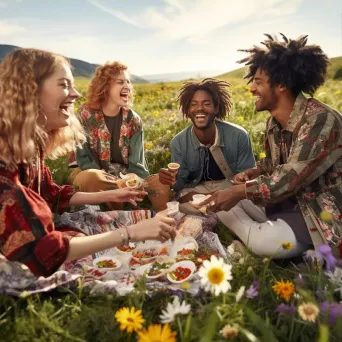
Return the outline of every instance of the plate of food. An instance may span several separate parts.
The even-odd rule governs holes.
[[[111,256],[102,256],[93,260],[93,266],[98,269],[102,271],[113,271],[120,268],[122,265],[121,261]]]
[[[170,251],[170,256],[171,256],[178,259],[189,259],[194,256],[196,252],[198,249],[198,245],[195,239],[191,237],[185,237],[180,239],[176,239]]]
[[[136,269],[135,273],[139,275],[146,275],[147,280],[148,279],[156,279],[164,275],[172,265],[174,265],[175,261],[176,260],[167,256],[163,256],[165,257],[159,257],[151,263],[146,265],[140,266],[140,267]]]
[[[196,271],[196,266],[192,261],[188,260],[184,260],[174,264],[169,270],[167,273],[167,278],[171,283],[175,283],[176,284],[184,282],[190,280],[190,279]]]

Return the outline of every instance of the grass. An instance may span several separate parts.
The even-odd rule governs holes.
[[[184,299],[191,304],[191,312],[180,320],[172,323],[171,328],[178,333],[178,339],[182,341],[224,341],[219,331],[228,323],[238,328],[237,341],[342,341],[342,317],[332,326],[327,325],[327,315],[321,314],[314,323],[302,320],[298,313],[298,306],[305,302],[312,302],[319,306],[323,301],[336,302],[340,300],[334,286],[328,280],[320,264],[297,266],[291,263],[286,264],[263,259],[247,254],[236,258],[233,268],[232,290],[226,294],[215,297],[202,292],[196,297],[192,297],[185,292]],[[136,291],[128,296],[120,297],[112,294],[94,297],[81,287],[74,289],[60,288],[46,294],[36,295],[25,298],[14,298],[0,294],[0,341],[136,341],[136,334],[131,336],[121,331],[113,315],[119,308],[133,306],[142,310],[147,326],[152,323],[160,323],[159,316],[170,300],[170,294],[163,292],[154,295],[146,290],[144,279],[137,284]],[[179,83],[135,86],[135,110],[142,118],[144,123],[146,156],[151,173],[158,172],[160,167],[165,167],[170,159],[169,143],[173,136],[189,124],[179,115],[176,98]],[[232,84],[234,107],[229,120],[244,127],[250,134],[256,159],[263,153],[264,130],[267,113],[255,113],[252,97],[243,81],[236,79],[229,79]],[[288,303],[283,299],[278,297],[271,287],[282,279],[297,283],[297,297],[292,296],[290,302],[295,306],[296,312],[288,316],[280,315],[274,311],[280,303]],[[341,82],[329,80],[316,94],[318,99],[342,112]],[[47,161],[57,183],[64,184],[70,171],[66,164],[66,157],[53,161]],[[235,294],[242,285],[248,289],[254,280],[260,281],[259,294],[255,299],[243,298],[236,304]],[[216,230],[224,246],[228,246],[233,238],[225,227],[219,225]],[[77,79],[77,86],[84,95],[88,83],[87,79]],[[298,276],[299,272],[305,281],[305,285],[299,287]],[[84,96],[78,102],[84,101]]]

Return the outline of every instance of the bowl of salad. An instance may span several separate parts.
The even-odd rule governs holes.
[[[196,253],[198,249],[198,245],[196,241],[196,240],[191,237],[186,237],[184,238],[175,240],[174,244],[171,248],[170,253],[171,256],[178,259],[179,260],[187,259],[191,259]]]
[[[93,260],[93,266],[99,270],[104,271],[113,271],[120,268],[122,265],[121,261],[117,259],[110,256],[102,256]]]
[[[190,280],[190,279],[196,271],[196,266],[192,261],[188,260],[184,260],[176,263],[168,270],[167,275],[167,279],[172,283],[178,284]]]

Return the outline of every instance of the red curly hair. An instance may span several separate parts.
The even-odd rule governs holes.
[[[108,92],[110,88],[110,82],[116,78],[120,73],[120,72],[128,69],[126,65],[116,61],[112,62],[108,62],[104,65],[100,66],[96,69],[95,75],[91,81],[90,85],[87,92],[87,99],[85,104],[89,107],[93,109],[100,109],[106,103],[108,96]],[[132,90],[130,96],[130,104],[133,100]]]

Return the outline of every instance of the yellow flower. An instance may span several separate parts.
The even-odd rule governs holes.
[[[238,116],[237,118],[237,122],[240,123],[242,123],[244,121],[244,117],[242,116]]]
[[[264,152],[260,152],[259,155],[259,159],[262,159],[266,157],[266,154]]]
[[[145,143],[145,149],[147,150],[151,150],[153,147],[153,143],[148,141],[146,142]]]
[[[281,281],[277,281],[276,283],[272,288],[279,296],[279,297],[283,298],[287,301],[289,301],[291,296],[295,292],[295,288],[292,282],[288,281],[288,279],[285,283],[282,279]]]
[[[222,336],[226,339],[234,339],[238,334],[238,329],[228,324],[229,325],[225,325],[223,329],[220,332]]]
[[[293,248],[293,244],[289,242],[284,242],[283,244],[282,242],[282,247],[285,249],[289,250]]]
[[[184,282],[180,284],[180,288],[183,290],[187,290],[191,288],[191,284],[187,281]]]
[[[323,210],[320,214],[320,216],[321,220],[327,223],[331,223],[333,218],[332,219],[332,214],[329,212],[325,210]]]
[[[299,304],[298,311],[299,315],[303,320],[308,321],[315,322],[317,317],[319,313],[319,309],[318,308],[315,304],[311,303],[304,303],[300,305]]]
[[[120,325],[120,330],[122,331],[127,330],[128,334],[133,332],[133,329],[136,333],[137,331],[142,329],[142,325],[145,321],[141,315],[141,310],[136,310],[136,312],[134,307],[128,308],[129,307],[124,307],[116,312],[115,317],[116,321],[121,324]]]
[[[268,263],[270,259],[268,258],[264,258],[263,261],[264,264]]]
[[[138,342],[176,342],[176,338],[177,332],[173,332],[171,329],[169,324],[166,324],[163,326],[159,324],[153,324],[148,327],[149,328],[143,330],[138,333],[139,337]]]
[[[251,266],[250,265],[247,269],[247,273],[252,273],[253,271],[253,267]]]

